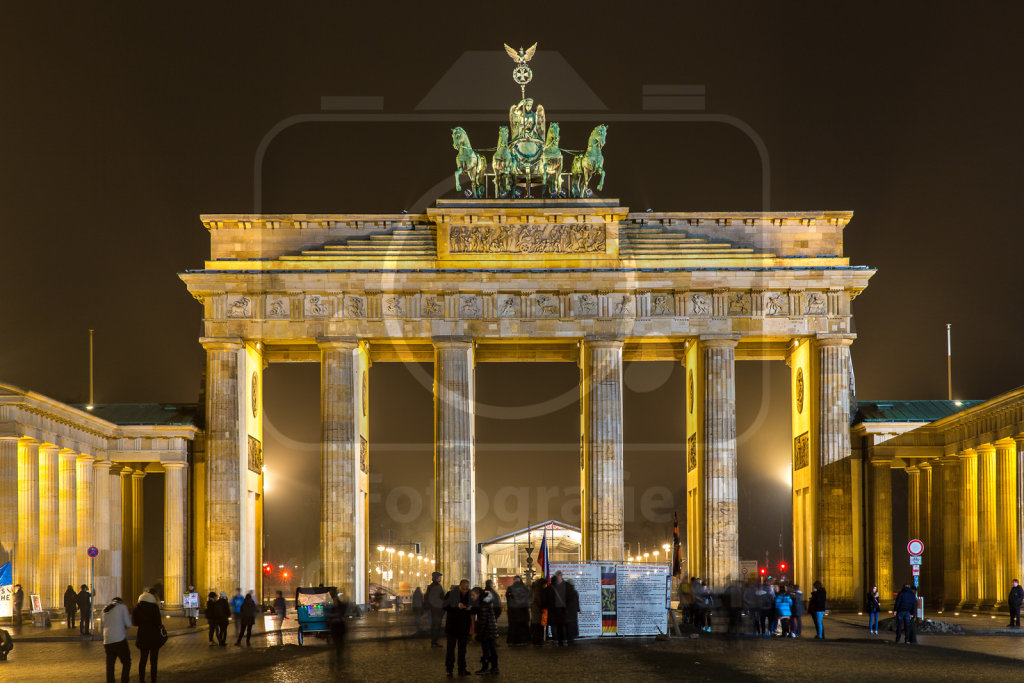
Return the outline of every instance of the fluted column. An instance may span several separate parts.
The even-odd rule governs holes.
[[[850,420],[850,336],[817,338],[818,393],[817,398],[817,438],[819,471],[818,494],[819,525],[818,532],[819,576],[834,604],[850,606],[859,601],[863,581],[858,544],[854,539],[860,528],[853,520],[862,513],[860,486],[854,485],[861,469],[851,456],[849,424]]]
[[[933,545],[931,530],[933,514],[932,509],[934,498],[933,466],[928,462],[924,462],[920,466],[921,476],[919,505],[920,515],[920,528],[918,537],[924,545],[923,562],[921,578],[924,595],[928,601],[934,600],[934,584],[932,580],[935,564],[935,549]]]
[[[443,585],[457,584],[462,578],[474,583],[476,569],[475,520],[475,360],[472,342],[467,340],[435,340],[434,392],[435,452],[434,462],[436,519],[435,524],[436,569],[444,574]]]
[[[110,491],[109,504],[110,528],[110,587],[111,597],[120,597],[129,600],[136,596],[130,596],[125,589],[125,564],[124,499],[124,493],[126,488],[130,491],[130,484],[126,487],[124,483],[125,477],[124,468],[119,464],[112,464],[108,486]]]
[[[330,585],[336,585],[354,600],[366,601],[367,546],[368,540],[366,510],[368,463],[368,396],[364,395],[368,388],[368,358],[365,346],[354,339],[323,339],[319,341],[321,352],[321,562],[321,577]]]
[[[17,549],[17,560],[14,566],[15,582],[21,584],[25,595],[38,592],[39,586],[38,560],[39,554],[39,443],[32,439],[19,439],[18,446],[18,530],[19,545]]]
[[[77,546],[77,503],[76,467],[77,453],[63,448],[59,453],[59,551],[60,577],[62,592],[65,583],[71,585],[77,590],[79,582],[76,552]]]
[[[93,527],[94,543],[99,551],[95,564],[94,584],[97,594],[94,602],[97,607],[106,604],[114,595],[111,581],[112,553],[111,544],[112,522],[110,512],[111,480],[110,471],[111,463],[107,460],[99,458],[92,463],[93,475],[93,490],[92,503],[95,519]]]
[[[131,551],[132,557],[131,592],[135,597],[141,592],[145,584],[143,555],[144,543],[143,535],[144,529],[143,483],[146,473],[142,466],[132,470],[131,477],[131,498],[132,542]]]
[[[624,533],[623,462],[622,341],[604,340],[588,340],[583,343],[581,358],[582,467],[581,472],[582,557],[588,561],[620,561],[623,555]]]
[[[977,449],[978,476],[978,545],[979,593],[979,609],[991,609],[998,600],[999,588],[997,581],[998,568],[1001,558],[997,545],[996,508],[996,456],[994,447],[987,444]]]
[[[182,609],[182,598],[185,586],[186,548],[186,517],[185,512],[186,490],[186,462],[164,462],[164,544],[164,595],[166,607],[170,609]]]
[[[14,437],[8,438],[0,438],[0,564],[11,561],[18,544],[18,439]]]
[[[710,585],[715,588],[724,588],[730,581],[739,579],[736,424],[735,407],[735,339],[705,339],[701,340],[704,372],[703,450],[698,456],[703,458],[704,488],[703,504],[704,534],[704,570],[701,578],[707,577]]]
[[[206,500],[206,526],[207,578],[210,589],[228,591],[239,585],[240,578],[241,498],[241,463],[239,442],[244,425],[240,424],[239,405],[239,352],[243,349],[241,341],[204,339],[203,343],[207,353],[207,384],[206,391],[207,433],[205,490]]]
[[[61,584],[60,545],[60,505],[59,448],[51,444],[45,444],[39,447],[39,556],[37,585],[44,609],[59,609],[61,605],[61,595],[64,588]]]
[[[1017,578],[1024,584],[1024,435],[1014,437],[1016,448],[1016,516],[1017,520],[1016,527],[1016,542],[1017,554],[1015,560],[1014,574],[1013,578]]]
[[[961,461],[957,456],[940,458],[943,479],[942,506],[937,526],[943,540],[943,571],[942,582],[943,586],[942,607],[947,610],[955,608],[965,600],[964,585],[962,578],[962,554],[961,550],[962,540],[961,507],[963,474]]]
[[[1017,500],[1016,496],[1017,478],[1016,447],[1012,439],[996,443],[996,518],[997,552],[999,556],[996,578],[997,606],[1005,606],[1010,584],[1013,579],[1021,579],[1017,571],[1018,541],[1017,518]]]
[[[905,468],[908,483],[907,484],[908,530],[910,538],[920,539],[921,531],[920,498],[920,493],[921,481],[920,477],[921,471],[918,467],[912,465]]]
[[[870,514],[872,539],[870,565],[872,569],[873,583],[878,587],[880,595],[885,599],[892,593],[894,588],[892,546],[892,495],[891,462],[884,460],[871,460],[871,505]]]
[[[75,468],[76,492],[75,496],[76,508],[76,542],[73,548],[77,579],[74,584],[77,589],[81,583],[89,583],[91,588],[95,587],[90,575],[90,567],[91,563],[87,553],[88,546],[96,544],[94,525],[96,521],[94,504],[93,455],[81,454],[75,459]]]
[[[978,464],[977,453],[971,449],[959,454],[961,466],[960,519],[961,534],[960,553],[962,609],[972,609],[977,607],[980,598],[978,514]]]

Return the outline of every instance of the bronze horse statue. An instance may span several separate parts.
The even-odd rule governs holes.
[[[552,122],[548,128],[546,140],[540,162],[542,174],[542,182],[548,197],[557,197],[561,196],[563,159],[562,153],[559,148],[560,140],[560,133],[558,123]]]
[[[509,128],[502,125],[499,129],[499,136],[495,152],[492,158],[492,167],[494,174],[494,189],[496,198],[502,198],[511,194],[513,187],[514,160],[508,147],[509,137]]]
[[[473,150],[467,133],[461,127],[457,127],[452,130],[453,149],[457,150],[455,180],[456,191],[461,192],[460,175],[465,172],[470,181],[471,196],[476,199],[484,196],[486,192],[486,182],[487,162],[485,157]]]
[[[574,157],[571,169],[571,176],[570,189],[572,197],[585,197],[589,191],[589,183],[595,174],[600,174],[601,178],[596,189],[601,192],[605,178],[602,149],[606,142],[607,125],[601,124],[594,128],[589,138],[587,149],[583,154]]]

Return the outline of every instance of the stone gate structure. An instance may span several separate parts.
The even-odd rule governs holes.
[[[253,586],[261,562],[262,456],[262,371],[269,362],[320,362],[322,399],[321,579],[364,602],[367,582],[367,497],[372,448],[368,433],[369,367],[376,362],[425,361],[434,363],[436,566],[452,582],[475,573],[474,491],[475,485],[474,386],[477,363],[570,361],[580,365],[582,554],[590,561],[623,559],[623,455],[622,366],[626,360],[671,360],[685,365],[686,446],[688,569],[718,586],[738,576],[735,387],[736,360],[784,360],[791,366],[795,569],[800,584],[822,578],[836,603],[850,602],[863,583],[861,465],[850,451],[852,304],[875,271],[850,264],[843,254],[843,233],[851,212],[708,213],[633,213],[612,199],[440,200],[424,214],[364,215],[206,215],[202,219],[211,236],[211,256],[203,268],[180,275],[192,295],[203,304],[207,361],[207,448],[195,464],[196,508],[206,520],[196,528],[198,586]]]

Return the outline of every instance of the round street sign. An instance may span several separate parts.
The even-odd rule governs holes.
[[[98,548],[95,546],[90,546],[87,550],[87,552],[88,556],[94,558],[98,556]]]
[[[910,555],[918,556],[923,554],[924,546],[922,542],[918,539],[914,539],[909,542],[907,546],[907,550]]]

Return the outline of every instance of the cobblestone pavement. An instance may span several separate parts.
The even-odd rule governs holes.
[[[916,646],[894,645],[891,636],[865,637],[865,629],[830,619],[825,622],[828,640],[729,638],[715,635],[696,638],[579,641],[573,648],[498,647],[502,673],[494,679],[521,680],[581,678],[590,681],[653,680],[829,680],[850,681],[935,679],[964,681],[1018,679],[1024,657],[1024,639],[1007,636],[929,636]],[[396,625],[392,618],[360,620],[346,646],[341,666],[335,666],[333,650],[324,641],[309,639],[299,648],[294,631],[283,633],[283,645],[275,634],[253,636],[252,647],[208,646],[205,631],[171,638],[160,653],[160,679],[164,681],[211,681],[230,680],[298,682],[329,680],[362,681],[444,680],[444,649],[431,649],[427,640],[404,637],[406,625]],[[0,681],[95,681],[103,679],[104,659],[102,644],[95,642],[19,642],[9,661],[0,663]],[[470,646],[468,661],[472,671],[479,667],[479,647]],[[132,647],[133,665],[137,665],[139,652]]]

